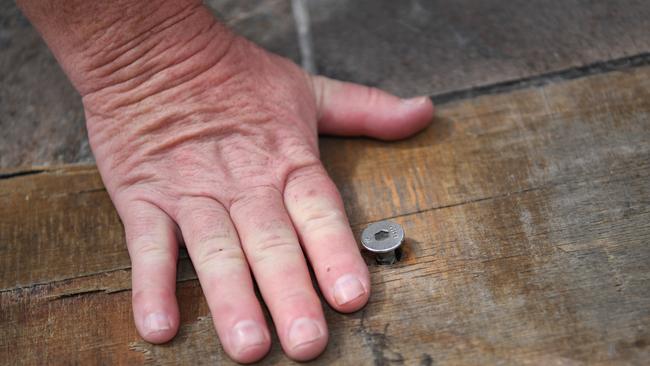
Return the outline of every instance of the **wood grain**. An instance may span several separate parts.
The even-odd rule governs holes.
[[[650,252],[648,248],[650,208],[646,203],[622,223],[620,219],[621,206],[611,206],[608,201],[592,202],[593,195],[614,195],[627,185],[636,200],[648,195],[647,177],[614,181],[607,177],[594,186],[563,185],[401,217],[398,221],[407,229],[409,250],[406,260],[393,267],[373,267],[372,275],[374,293],[368,306],[358,314],[348,316],[328,311],[327,316],[331,329],[331,344],[316,364],[364,365],[425,364],[429,359],[438,364],[602,364],[621,363],[642,364],[649,358],[650,291]],[[216,359],[226,363],[226,356],[217,348],[210,318],[189,323],[168,347],[156,347],[140,341],[131,346],[156,364],[176,364],[179,360],[189,365],[196,360]],[[268,363],[281,364],[287,361],[276,343]],[[555,216],[566,217],[579,214],[580,222],[556,220]],[[572,232],[595,232],[580,236],[566,235]],[[569,192],[574,198],[565,199]]]
[[[650,95],[650,66],[507,94],[491,96],[445,105],[430,128],[414,138],[402,142],[386,143],[364,139],[322,139],[321,149],[324,162],[342,193],[351,223],[357,225],[386,218],[505,195],[569,181],[586,181],[603,174],[620,174],[648,160],[650,135],[647,118]],[[46,170],[41,174],[21,176],[0,181],[0,210],[0,240],[8,244],[0,248],[1,279],[0,290],[129,267],[128,255],[124,250],[122,229],[95,168],[80,168]],[[19,263],[13,253],[21,253],[27,241],[35,249]],[[76,259],[59,255],[75,251]]]
[[[650,355],[650,66],[443,105],[431,128],[410,140],[391,144],[362,139],[322,139],[322,153],[325,163],[341,190],[356,235],[370,221],[391,217],[403,225],[408,236],[404,259],[395,266],[370,266],[374,292],[367,308],[353,315],[341,315],[326,308],[332,343],[315,364],[557,364],[564,365],[621,364],[644,365]],[[174,341],[161,347],[139,341],[131,320],[129,266],[120,225],[94,167],[65,167],[6,172],[0,183],[0,359],[23,364],[141,364],[229,364],[218,344],[198,282],[186,257],[180,263],[178,296],[182,311],[182,330]],[[276,344],[264,363],[281,364],[287,362]]]

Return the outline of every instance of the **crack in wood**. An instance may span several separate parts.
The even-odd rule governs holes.
[[[46,170],[25,170],[23,171],[18,171],[6,173],[0,173],[0,180],[11,179],[11,178],[20,177],[39,174],[46,172]]]
[[[360,324],[356,332],[362,336],[366,345],[369,347],[373,357],[374,365],[379,366],[385,366],[393,364],[403,365],[405,361],[402,354],[393,350],[391,344],[389,337],[387,335],[390,323],[385,324],[382,332],[371,332],[365,324],[367,310],[365,309],[362,311]]]
[[[430,97],[433,102],[438,105],[465,99],[486,95],[499,94],[532,87],[537,87],[560,81],[566,81],[616,71],[621,71],[637,67],[650,65],[650,51],[636,55],[578,66],[533,76],[474,87],[450,91],[432,95]]]

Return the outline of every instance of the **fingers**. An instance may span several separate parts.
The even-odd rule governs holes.
[[[347,219],[339,193],[334,184],[320,165],[297,171],[288,179],[284,194],[285,205],[297,230],[318,280],[321,291],[332,307],[342,312],[350,312],[358,310],[366,304],[370,291],[370,281],[367,267],[361,256]]]
[[[192,198],[184,201],[177,219],[186,242],[187,249],[195,268],[212,314],[215,327],[225,350],[237,362],[247,363],[259,360],[269,351],[271,339],[261,307],[255,295],[252,278],[236,232],[226,210],[216,201],[206,198]]]
[[[271,313],[283,348],[289,357],[298,360],[306,360],[314,358],[323,351],[327,343],[328,335],[321,304],[313,287],[304,257],[290,219],[285,210],[281,194],[276,188],[262,187],[247,192],[245,196],[233,202],[230,208],[230,213],[241,239],[249,263],[253,271],[263,297]]]
[[[162,343],[168,341],[176,334],[179,324],[179,313],[175,294],[176,274],[178,250],[174,223],[164,212],[154,205],[140,201],[134,201],[121,212],[126,234],[128,249],[132,263],[132,295],[134,319],[139,333],[146,341],[153,343]]]
[[[378,89],[351,83],[339,81],[320,76],[314,76],[312,80],[319,111],[319,133],[351,136],[364,135],[387,140],[405,138],[419,131],[428,125],[433,117],[434,109],[432,102],[428,97],[422,97],[404,100]]]

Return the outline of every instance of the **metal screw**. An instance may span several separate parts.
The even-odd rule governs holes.
[[[397,252],[404,240],[404,232],[402,227],[397,223],[390,221],[382,221],[371,224],[363,231],[361,241],[365,249],[376,254],[376,259],[379,264],[394,264],[397,260]]]

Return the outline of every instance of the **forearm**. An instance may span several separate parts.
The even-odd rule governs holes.
[[[19,0],[18,4],[29,19],[39,31],[77,90],[84,96],[90,93],[109,87],[126,90],[133,90],[146,83],[148,89],[156,89],[155,80],[159,73],[169,72],[172,67],[183,64],[188,66],[174,69],[175,77],[200,72],[201,68],[209,67],[226,52],[234,36],[223,26],[219,24],[209,10],[203,6],[201,0],[169,0],[147,1],[129,0],[109,1],[59,0]],[[211,57],[200,57],[208,53]]]

